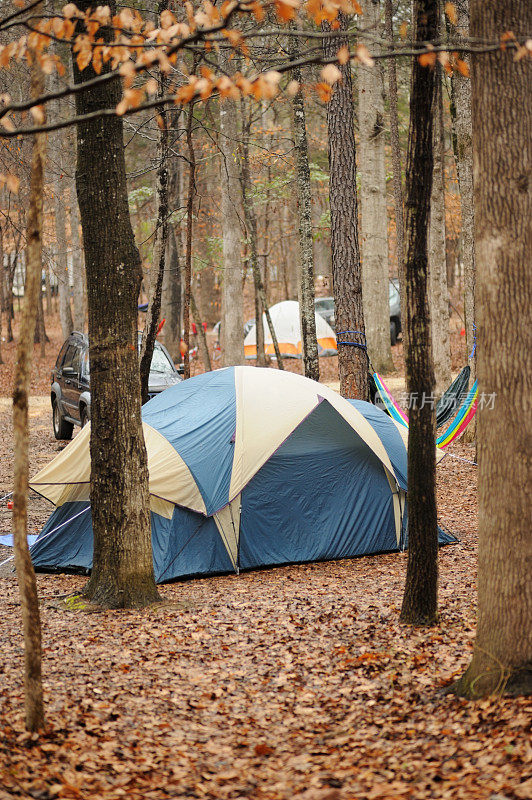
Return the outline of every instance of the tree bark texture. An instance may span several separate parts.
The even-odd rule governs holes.
[[[221,154],[221,217],[223,242],[222,329],[223,366],[240,365],[244,363],[243,306],[241,248],[241,226],[236,199],[240,194],[238,158],[238,135],[236,102],[230,99],[224,99],[219,102],[219,115],[220,127],[219,146]],[[227,68],[227,59],[222,54],[220,59],[222,68]]]
[[[358,84],[359,169],[360,175],[361,223],[360,238],[365,327],[369,354],[375,369],[380,372],[386,372],[393,368],[390,339],[389,295],[388,283],[389,279],[385,145],[384,83],[381,63],[377,61],[372,67],[361,64],[357,67]],[[380,19],[381,9],[379,0],[362,0],[364,28],[369,28],[376,37],[382,33]],[[372,46],[372,52],[378,53],[380,49],[376,41]]]
[[[305,376],[319,382],[319,363],[315,312],[314,259],[312,228],[312,216],[310,172],[304,96],[301,89],[292,97],[292,131],[294,146],[296,178],[295,185],[299,226],[298,252],[299,256],[299,301],[303,364]],[[295,36],[290,38],[291,56],[295,61],[300,55],[299,40]],[[292,78],[301,84],[301,70],[297,68],[292,71]]]
[[[531,262],[532,242],[532,183],[530,149],[532,138],[532,70],[529,57],[516,61],[511,51],[472,56],[472,106],[474,161],[475,232],[477,274],[478,378],[481,395],[494,396],[494,402],[480,407],[478,425],[479,507],[478,622],[472,662],[454,690],[471,698],[494,692],[530,693],[532,689],[532,583],[530,579],[532,540],[530,533],[530,449],[532,414],[532,343],[530,321],[532,298]],[[526,38],[532,29],[532,5],[526,0],[508,0],[487,4],[481,0],[471,0],[471,36],[483,40],[497,39],[502,31],[513,31],[516,37]]]
[[[78,127],[76,182],[82,224],[87,278],[91,381],[91,484],[90,493],[94,539],[93,570],[84,593],[91,601],[108,608],[139,607],[160,599],[154,581],[151,541],[147,459],[142,430],[140,384],[137,344],[137,305],[142,277],[140,258],[135,243],[129,215],[124,153],[122,118],[106,117],[81,123]],[[116,106],[121,96],[119,79],[76,95],[76,111],[80,115]],[[77,84],[95,76],[91,65],[79,72],[74,55],[74,79]],[[84,12],[91,4],[85,0],[77,5]]]
[[[13,527],[15,564],[19,588],[23,626],[25,667],[24,671],[25,725],[27,730],[36,731],[44,726],[44,714],[42,680],[41,629],[36,581],[27,542],[27,505],[29,470],[28,453],[28,407],[34,334],[38,297],[41,293],[44,178],[46,147],[46,135],[42,133],[35,135],[33,144],[30,183],[30,193],[26,239],[27,243],[26,278],[13,387],[14,462]],[[39,97],[44,91],[44,75],[35,60],[31,68],[31,92],[33,97]]]
[[[349,63],[341,66],[342,80],[335,85],[327,109],[329,150],[331,231],[333,289],[337,337],[345,342],[343,331],[354,331],[358,333],[346,335],[359,343],[365,342],[365,335],[357,211],[356,176],[356,153],[354,127],[354,111],[351,67]],[[340,392],[342,396],[367,400],[369,396],[369,371],[366,351],[360,347],[345,345],[338,345]],[[335,56],[342,46],[350,46],[346,35],[324,40],[323,49],[326,58]],[[341,12],[338,17],[341,32],[348,29],[348,18]],[[324,30],[330,30],[330,25],[323,23]]]
[[[435,475],[435,414],[432,399],[434,387],[428,296],[428,231],[433,168],[433,122],[435,75],[433,68],[421,66],[416,56],[413,60],[410,102],[410,120],[406,175],[406,283],[408,348],[406,354],[406,376],[407,394],[410,398],[408,454],[408,558],[406,582],[401,613],[401,622],[417,625],[433,624],[437,621],[438,546]],[[433,41],[438,35],[438,0],[414,0],[414,41]]]
[[[451,363],[449,325],[449,293],[447,281],[445,208],[444,153],[443,105],[441,68],[438,63],[435,67],[435,93],[433,131],[433,176],[430,211],[429,248],[429,293],[431,324],[431,334],[435,379],[435,394],[438,399],[451,382]]]
[[[149,300],[141,346],[140,359],[141,398],[143,404],[149,400],[148,389],[150,369],[160,317],[163,283],[166,265],[166,248],[168,236],[169,217],[168,184],[168,159],[169,155],[168,128],[168,116],[163,110],[158,127],[156,190],[156,225],[151,274]],[[166,76],[161,72],[159,76],[158,94],[162,98],[166,93],[168,81]]]
[[[472,121],[471,100],[471,79],[455,70],[451,78],[451,100],[455,154],[460,191],[461,209],[460,253],[464,279],[464,309],[467,353],[471,357],[469,362],[471,369],[471,383],[476,379],[475,293],[476,268],[475,264],[474,217],[473,173]],[[469,35],[469,0],[461,0],[456,4],[457,12],[457,36],[459,40]],[[469,424],[462,437],[462,441],[471,442],[476,438],[476,417]],[[464,53],[461,57],[465,63],[470,64],[469,56]]]

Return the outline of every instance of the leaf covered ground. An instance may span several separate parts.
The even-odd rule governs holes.
[[[60,610],[53,600],[83,588],[83,576],[38,575],[42,609],[46,730],[38,736],[25,733],[23,723],[23,653],[17,585],[9,564],[1,568],[0,581],[0,800],[66,798],[100,800],[169,800],[173,798],[250,798],[257,800],[372,800],[376,798],[523,800],[532,797],[532,747],[530,741],[530,702],[522,698],[489,699],[473,704],[438,691],[467,666],[475,631],[476,509],[476,468],[447,457],[438,468],[439,510],[442,521],[461,539],[459,544],[440,549],[440,624],[433,629],[412,630],[397,623],[407,562],[405,554],[390,554],[175,583],[161,587],[161,595],[173,605],[145,611],[86,613]],[[63,446],[53,440],[47,399],[34,401],[30,408],[32,474]],[[0,408],[0,490],[11,490],[12,442],[7,400]],[[38,529],[50,511],[43,500],[30,500],[30,529]],[[4,503],[0,504],[0,532],[9,532],[10,514]],[[457,444],[451,452],[471,460],[473,447]],[[0,561],[11,553],[0,547]]]

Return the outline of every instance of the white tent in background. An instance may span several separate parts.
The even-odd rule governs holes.
[[[297,358],[302,357],[302,338],[300,322],[299,303],[295,301],[284,301],[271,306],[269,311],[278,340],[281,356]],[[337,355],[336,340],[335,333],[322,316],[315,312],[316,327],[319,355]],[[245,338],[244,347],[246,358],[256,358],[256,328],[254,324]],[[263,322],[265,346],[265,354],[270,355],[275,355],[272,339],[265,315],[263,315]]]

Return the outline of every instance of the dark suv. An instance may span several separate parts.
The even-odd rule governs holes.
[[[74,331],[64,343],[60,351],[51,375],[51,399],[53,418],[53,428],[56,439],[64,440],[71,439],[74,425],[84,426],[90,419],[91,399],[90,388],[89,344],[87,335]],[[151,364],[148,388],[150,398],[180,381],[181,377],[165,347],[156,341]],[[139,332],[139,348],[142,336]]]

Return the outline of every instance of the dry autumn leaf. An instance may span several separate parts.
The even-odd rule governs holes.
[[[455,4],[451,2],[446,2],[445,7],[445,13],[452,25],[456,26],[458,22],[457,10]]]

